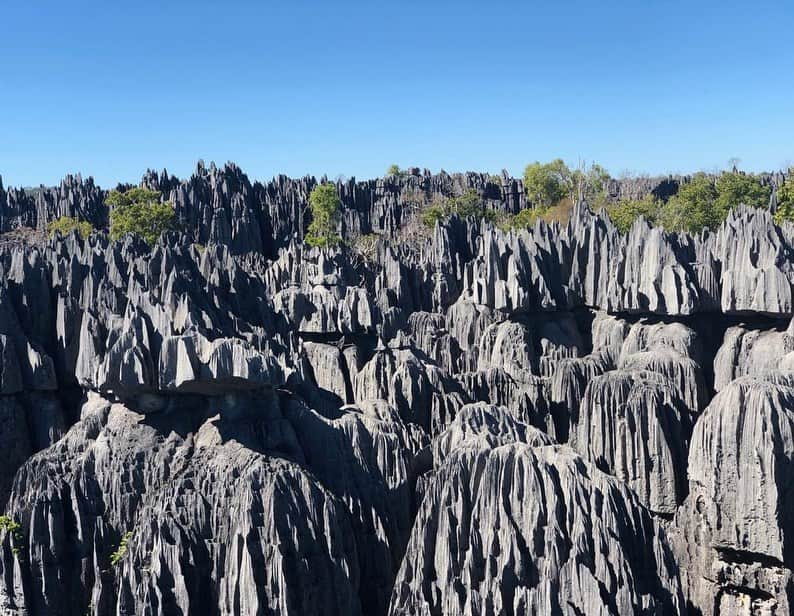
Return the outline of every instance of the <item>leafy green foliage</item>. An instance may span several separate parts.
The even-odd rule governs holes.
[[[524,188],[530,202],[537,207],[548,207],[559,201],[567,194],[568,190],[566,185],[565,172],[567,168],[562,160],[558,159],[550,163],[542,164],[536,161],[525,168],[523,178]]]
[[[592,205],[604,202],[605,190],[610,176],[604,167],[594,163],[588,167],[583,164],[577,169],[572,170],[560,159],[556,159],[550,162],[543,164],[536,162],[529,165],[525,168],[523,177],[525,191],[530,202],[537,207],[550,207],[557,204],[567,197],[573,202],[585,200]]]
[[[779,225],[786,221],[794,221],[794,179],[790,176],[788,182],[778,187],[777,192],[777,199],[778,205],[774,217],[775,223]]]
[[[112,190],[106,198],[106,204],[112,208],[127,206],[138,203],[148,204],[155,202],[159,202],[161,195],[158,191],[151,190],[139,187],[135,187],[124,191]]]
[[[733,208],[741,204],[756,207],[767,207],[771,189],[761,185],[757,178],[733,171],[722,173],[715,181],[702,173],[695,175],[690,182],[681,186],[677,195],[671,197],[661,210],[657,220],[668,230],[678,230],[696,233],[705,228],[714,229],[722,223]]]
[[[715,209],[715,215],[721,221],[725,219],[729,211],[740,204],[760,208],[767,207],[771,193],[771,186],[762,186],[758,179],[751,175],[735,172],[725,172],[718,177],[715,184],[717,195],[714,205]]]
[[[106,199],[106,204],[111,207],[110,237],[114,240],[120,239],[127,233],[134,233],[140,235],[149,245],[153,245],[164,231],[175,229],[176,223],[176,215],[171,204],[167,202],[163,203],[159,201],[161,193],[142,188],[133,188],[125,192],[111,191]]]
[[[530,208],[526,208],[521,210],[511,218],[503,222],[503,228],[513,228],[517,229],[530,227],[534,225],[538,219],[541,219],[547,208],[538,208],[534,209]]]
[[[399,177],[405,175],[405,173],[397,164],[393,164],[388,167],[386,174],[388,176],[395,176]]]
[[[84,239],[88,237],[93,230],[91,223],[67,216],[63,216],[56,220],[49,223],[48,229],[51,237],[55,236],[58,231],[62,236],[66,236],[73,231],[77,230],[80,236]]]
[[[722,221],[715,207],[715,203],[718,195],[714,182],[704,174],[700,173],[695,175],[690,182],[682,185],[676,195],[670,198],[659,213],[658,221],[667,231],[685,231],[696,234],[705,228],[712,229],[719,225]]]
[[[470,189],[460,196],[451,198],[448,203],[448,207],[450,211],[458,214],[461,218],[481,216],[483,211],[482,201],[477,191]]]
[[[425,226],[432,229],[438,221],[442,221],[455,214],[462,218],[469,218],[484,219],[493,222],[497,221],[498,216],[497,212],[485,208],[483,200],[476,190],[470,188],[462,195],[456,197],[436,199],[431,203],[423,207],[420,214],[422,222]]]
[[[116,566],[126,555],[128,550],[128,545],[131,538],[133,534],[132,531],[127,531],[123,536],[117,550],[112,553],[110,557],[110,561],[112,566]]]
[[[421,216],[422,223],[429,228],[434,228],[436,223],[445,219],[449,216],[449,212],[445,204],[434,203],[422,209]]]
[[[634,223],[636,219],[643,215],[651,224],[655,223],[659,214],[660,202],[650,193],[640,200],[622,199],[614,203],[606,205],[606,209],[612,221],[621,233],[626,233]]]
[[[7,533],[10,533],[15,535],[21,532],[21,524],[17,522],[7,515],[0,515],[0,530],[1,530]]]
[[[16,521],[8,515],[0,515],[0,531],[11,535],[15,542],[21,542],[25,539],[22,534],[22,527],[20,523]],[[13,546],[11,549],[12,553],[16,556],[20,555],[20,550],[18,546]]]
[[[498,226],[504,230],[528,228],[534,226],[538,220],[542,220],[549,224],[557,222],[563,225],[567,223],[570,219],[573,207],[572,201],[566,198],[559,201],[556,205],[548,207],[528,208],[523,209],[513,216],[509,216],[502,219],[497,222]]]
[[[312,221],[309,226],[305,240],[308,245],[316,247],[322,246],[327,248],[339,244],[341,239],[336,232],[336,227],[340,203],[336,188],[333,184],[328,183],[315,186],[309,197],[309,204],[312,214]]]

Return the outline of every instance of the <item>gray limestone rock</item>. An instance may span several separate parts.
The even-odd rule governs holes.
[[[340,246],[310,248],[302,243],[312,215],[306,204],[318,178],[250,180],[236,165],[199,165],[189,179],[148,171],[141,182],[174,204],[180,226],[150,246],[134,235],[110,242],[105,191],[80,175],[34,191],[0,188],[0,502],[21,530],[0,529],[0,612],[14,615],[310,613],[683,613],[678,575],[692,609],[707,613],[788,612],[792,561],[789,551],[790,370],[794,370],[791,320],[794,267],[794,226],[776,226],[769,211],[736,207],[718,229],[695,234],[668,233],[639,219],[627,233],[619,232],[605,211],[593,213],[584,202],[574,204],[570,220],[505,231],[487,220],[453,214],[427,229],[420,220],[426,206],[473,190],[497,218],[529,207],[520,179],[417,170],[368,181],[338,180]],[[688,177],[612,181],[606,199],[653,195],[666,200]],[[89,221],[98,229],[89,237],[43,233],[50,222],[65,214]],[[608,477],[569,451],[544,445],[565,441],[614,477]],[[127,554],[113,567],[109,558],[129,530]],[[792,179],[779,174],[758,176],[772,187]],[[674,556],[657,524],[676,534]],[[689,455],[691,422],[697,421]]]
[[[390,614],[582,614],[681,613],[684,607],[676,566],[664,532],[629,489],[563,447],[534,447],[521,443],[489,449],[465,448],[450,455],[428,486],[392,595]]]
[[[545,433],[538,429],[516,420],[506,408],[479,402],[462,407],[455,419],[446,430],[435,438],[433,444],[433,457],[436,468],[440,467],[448,456],[455,451],[466,448],[492,448],[512,443],[526,443],[533,447],[555,444],[554,440]]]
[[[662,376],[653,372],[617,370],[592,378],[585,390],[577,422],[571,426],[569,444],[602,470],[615,476],[634,490],[643,504],[654,512],[672,516],[686,495],[686,464],[688,437],[690,428],[688,418],[670,383]]]
[[[794,589],[791,572],[794,565],[791,537],[794,527],[792,489],[794,450],[794,381],[790,375],[765,379],[744,376],[728,384],[714,398],[695,425],[689,453],[689,496],[676,514],[674,539],[686,593],[694,608],[705,614],[726,614],[755,613],[784,614],[790,611]]]

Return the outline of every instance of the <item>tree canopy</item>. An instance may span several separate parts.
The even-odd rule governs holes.
[[[718,195],[713,181],[703,173],[694,175],[691,181],[680,186],[678,193],[669,199],[660,212],[658,220],[667,231],[686,231],[692,233],[698,233],[704,228],[712,229],[719,225],[722,220],[715,209],[715,203]]]
[[[533,206],[543,208],[551,207],[567,197],[573,202],[584,200],[591,204],[603,202],[603,197],[610,176],[604,167],[595,163],[588,166],[582,162],[577,169],[571,170],[562,159],[556,159],[546,163],[535,162],[525,167],[523,179],[525,191],[528,199]]]
[[[312,215],[312,221],[309,226],[305,241],[311,246],[322,246],[327,247],[339,244],[342,240],[336,232],[338,213],[340,206],[340,201],[335,185],[328,183],[316,185],[309,196],[309,205]]]
[[[653,224],[657,221],[659,215],[660,203],[651,193],[639,200],[627,199],[622,199],[607,205],[606,208],[610,218],[621,233],[626,233],[637,219],[642,216],[649,222]]]
[[[763,208],[768,206],[771,193],[771,187],[762,185],[755,177],[734,171],[722,173],[717,179],[715,185],[717,196],[714,204],[715,214],[720,220],[724,220],[731,209],[741,204],[759,208]]]
[[[127,233],[134,233],[139,235],[151,246],[157,241],[162,232],[174,229],[176,225],[176,214],[170,202],[160,202],[160,192],[141,188],[133,188],[123,192],[115,190],[110,192],[106,199],[106,204],[111,207],[110,237],[115,241]]]
[[[568,169],[562,160],[558,159],[549,163],[542,164],[536,161],[525,168],[523,176],[524,187],[529,201],[536,207],[549,207],[565,197],[568,192],[564,171]]]
[[[657,220],[667,231],[687,231],[695,234],[705,228],[713,230],[723,222],[731,210],[741,204],[762,208],[768,206],[771,188],[761,184],[757,177],[735,171],[721,173],[715,180],[703,173],[696,174],[690,181],[680,186],[677,194],[670,198],[660,211]]]

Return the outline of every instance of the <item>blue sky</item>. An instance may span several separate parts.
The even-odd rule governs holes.
[[[367,177],[381,175],[390,163],[440,169],[520,172],[527,162],[554,158],[596,160],[616,175],[623,171],[659,173],[715,169],[737,156],[746,170],[777,169],[794,161],[794,2],[481,2],[106,2],[6,2],[0,39],[0,170],[6,185],[53,184],[70,171],[94,176],[101,185],[137,180],[148,166],[188,176],[198,160],[235,161],[253,178],[268,179],[277,173]]]

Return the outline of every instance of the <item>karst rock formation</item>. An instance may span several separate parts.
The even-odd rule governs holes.
[[[475,189],[487,208],[512,213],[526,207],[521,182],[505,175],[411,173],[369,181],[339,180],[341,247],[310,248],[301,241],[311,215],[306,206],[315,178],[252,182],[237,166],[200,165],[188,180],[149,171],[140,182],[173,203],[180,224],[151,247],[133,234],[111,243],[104,189],[77,175],[55,187],[30,190],[0,187],[0,524],[0,614],[9,616],[402,615],[789,614],[794,596],[794,226],[776,226],[769,211],[737,206],[718,229],[693,235],[666,232],[640,219],[623,235],[603,213],[578,202],[569,221],[506,231],[485,220],[449,218],[426,230],[416,219],[423,202]],[[675,192],[679,179],[612,182],[608,190],[616,197]],[[90,221],[98,230],[90,236],[43,236],[49,222],[66,215]],[[19,235],[22,227],[39,231],[36,242]]]

